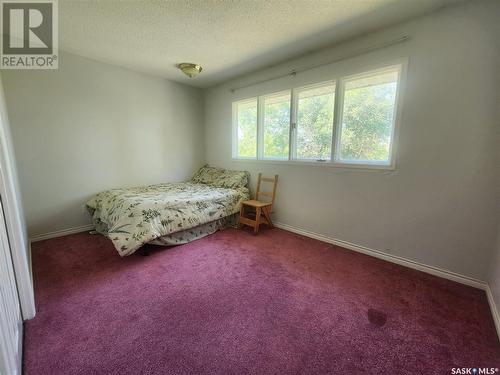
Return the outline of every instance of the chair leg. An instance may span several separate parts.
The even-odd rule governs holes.
[[[262,208],[258,207],[256,209],[256,217],[255,221],[254,234],[257,234],[259,230],[260,223],[261,209]]]
[[[239,228],[243,228],[241,227],[243,226],[240,220],[241,217],[244,217],[244,206],[245,205],[241,204],[240,211],[240,215],[239,215],[237,227]]]
[[[274,226],[271,219],[268,207],[263,207],[263,211],[264,215],[268,222],[269,226],[269,228],[274,228]]]

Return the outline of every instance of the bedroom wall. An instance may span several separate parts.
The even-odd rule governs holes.
[[[241,78],[207,90],[205,95],[206,160],[211,164],[234,169],[245,169],[252,173],[252,187],[258,172],[280,175],[277,197],[275,220],[294,227],[384,252],[471,277],[486,280],[495,241],[498,217],[495,191],[496,153],[495,131],[498,124],[498,115],[496,111],[499,26],[500,3],[484,1],[464,3],[363,37]],[[236,161],[231,159],[231,101],[309,83],[324,81],[337,75],[367,68],[372,64],[387,62],[400,57],[409,57],[408,79],[405,90],[396,171],[382,171],[336,168],[321,166],[301,166],[276,162]],[[365,48],[403,36],[410,35],[409,41],[282,79],[255,85],[232,93],[229,89],[288,72],[290,68],[334,60]]]
[[[28,232],[32,236],[89,224],[90,218],[84,207],[85,202],[93,194],[105,189],[187,179],[204,163],[203,118],[202,92],[198,89],[91,60],[64,52],[60,57],[59,71],[2,71],[2,75],[16,158]]]
[[[488,281],[496,307],[498,316],[497,329],[500,338],[500,220],[498,220],[497,235],[496,246],[495,246],[490,264],[490,272]],[[497,199],[496,208],[499,213],[500,218],[500,139],[500,58],[497,62],[499,66],[497,74],[498,93],[497,94],[497,104],[498,122],[496,139],[497,141],[497,169],[496,174],[497,178],[496,182],[497,192]]]

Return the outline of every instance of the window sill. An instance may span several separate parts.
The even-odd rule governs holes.
[[[393,171],[397,168],[393,165],[367,164],[330,162],[305,161],[291,160],[248,159],[242,158],[232,158],[231,160],[234,162],[238,162],[254,164],[270,164],[285,165],[314,167],[327,168],[344,169],[367,170],[389,171]]]

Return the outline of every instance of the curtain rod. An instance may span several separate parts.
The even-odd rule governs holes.
[[[275,76],[262,80],[254,82],[249,84],[236,87],[230,89],[231,93],[241,89],[256,85],[270,81],[289,76],[296,76],[296,74],[326,65],[327,65],[344,60],[361,55],[365,54],[369,52],[391,46],[397,44],[405,42],[411,38],[407,35],[406,35],[399,38],[386,42],[375,45],[374,46],[358,50],[351,53],[340,58],[335,59],[320,63],[307,66],[301,68],[293,69],[287,73]]]

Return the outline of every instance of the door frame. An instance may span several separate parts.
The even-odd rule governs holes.
[[[0,297],[0,330],[2,334],[0,337],[0,373],[16,375],[22,373],[22,358],[23,326],[21,308],[19,301],[14,268],[11,253],[3,207],[0,201],[0,277],[2,285],[2,289]]]
[[[0,195],[2,199],[7,231],[20,303],[23,320],[32,319],[36,314],[31,269],[30,248],[26,231],[21,199],[19,194],[17,174],[13,148],[7,112],[3,87],[0,74]]]

